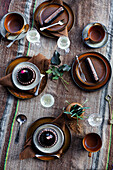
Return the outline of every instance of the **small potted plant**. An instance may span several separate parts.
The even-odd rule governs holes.
[[[69,104],[64,112],[66,115],[67,113],[67,117],[72,120],[74,119],[77,120],[77,125],[78,123],[78,119],[80,119],[84,120],[83,117],[85,110],[86,109],[90,108],[88,107],[83,107],[83,105],[88,101],[86,100],[83,104],[77,103],[69,103],[67,100],[68,104]]]

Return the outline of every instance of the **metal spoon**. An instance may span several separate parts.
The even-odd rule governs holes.
[[[45,27],[40,28],[41,32],[42,31],[53,26],[58,25],[63,25],[64,23],[64,21],[62,20],[60,21],[58,21],[58,22]]]
[[[21,34],[25,34],[28,30],[29,28],[29,24],[26,24],[23,31],[19,34],[18,34],[14,40],[7,45],[8,48],[16,41]]]
[[[22,124],[23,124],[27,121],[27,117],[25,115],[21,114],[19,114],[16,118],[16,120],[19,124],[18,131],[15,139],[15,143],[18,143],[19,141],[20,128]]]
[[[105,99],[108,103],[109,107],[109,117],[110,117],[108,121],[109,124],[113,124],[112,114],[111,107],[111,102],[110,104],[112,97],[113,96],[107,95],[105,98]]]
[[[41,82],[42,78],[46,75],[42,74],[41,73],[41,78],[37,88],[35,94],[34,92],[34,96],[37,96],[38,94],[39,89]]]
[[[51,157],[55,157],[59,159],[61,156],[60,154],[50,155],[40,155],[36,154],[35,157],[39,158],[44,157],[49,157],[50,156]]]

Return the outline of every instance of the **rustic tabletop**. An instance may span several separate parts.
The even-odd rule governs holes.
[[[41,170],[45,169],[52,170],[58,170],[62,167],[62,170],[68,170],[99,169],[99,170],[106,169],[112,169],[113,163],[113,147],[112,142],[113,138],[112,131],[112,125],[108,125],[109,113],[109,109],[107,101],[105,100],[105,96],[109,94],[109,95],[113,96],[113,84],[112,75],[109,82],[102,88],[91,92],[85,91],[79,88],[73,81],[70,73],[66,73],[64,77],[69,83],[68,87],[69,91],[66,91],[61,81],[60,80],[52,81],[48,78],[47,84],[43,92],[39,96],[31,98],[27,100],[19,99],[15,97],[4,87],[0,85],[0,152],[0,156],[1,164],[0,162],[1,169],[12,170],[21,170],[33,169]],[[74,102],[83,103],[87,99],[88,99],[87,103],[84,105],[90,107],[85,113],[86,117],[93,113],[99,114],[102,118],[102,122],[100,126],[95,127],[89,126],[87,119],[79,121],[80,129],[79,131],[76,131],[76,127],[69,125],[72,137],[69,149],[64,153],[60,159],[56,159],[48,161],[43,161],[39,159],[29,158],[30,159],[19,160],[19,155],[23,148],[28,127],[36,120],[40,118],[47,117],[56,117],[62,112],[63,108],[67,106],[66,99],[71,103]],[[112,68],[113,62],[113,57],[112,59],[113,51],[112,49],[113,45],[112,36],[109,35],[107,44],[101,48],[91,48],[84,44],[82,40],[82,31],[86,25],[90,23],[97,22],[101,23],[106,26],[109,33],[113,34],[113,4],[112,0],[80,0],[64,0],[64,2],[70,6],[73,12],[74,16],[74,23],[68,35],[71,43],[70,48],[70,52],[64,56],[61,56],[62,64],[67,64],[71,65],[75,56],[83,53],[90,52],[96,52],[100,53],[107,58],[110,63]],[[31,44],[27,41],[26,37],[16,42],[9,48],[6,47],[10,42],[1,35],[0,36],[0,78],[4,76],[6,68],[9,62],[19,56],[32,56],[35,54],[41,53],[49,59],[52,57],[56,46],[57,39],[46,37],[41,34],[40,42],[40,46],[37,48],[33,48]],[[34,26],[33,17],[35,10],[45,0],[31,0],[33,1],[25,0],[18,1],[16,0],[9,0],[5,1],[1,0],[0,11],[0,20],[8,12],[16,11],[22,13],[26,16],[26,21],[29,23],[30,27]],[[102,142],[102,146],[100,150],[92,154],[92,157],[88,157],[88,152],[84,149],[82,144],[82,140],[86,134],[91,132],[97,133],[101,136]],[[18,123],[16,121],[16,116],[20,114],[25,114],[27,118],[27,122],[21,127],[21,131],[19,143],[15,145],[15,139],[18,127]],[[41,97],[47,93],[52,94],[55,100],[54,106],[48,108],[43,107],[40,102]],[[113,102],[111,99],[111,105],[113,110]]]

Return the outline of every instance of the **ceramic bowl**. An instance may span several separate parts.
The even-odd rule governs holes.
[[[36,77],[36,74],[34,70],[30,67],[23,67],[19,69],[17,75],[17,79],[19,82],[20,83],[23,85],[28,85],[34,82]]]
[[[35,147],[37,149],[43,153],[46,154],[52,154],[59,151],[63,146],[64,144],[65,138],[64,133],[61,128],[53,124],[49,123],[44,123],[46,124],[43,124],[38,127],[37,128],[34,132],[33,135],[33,139],[32,137],[33,144]]]
[[[5,18],[4,22],[4,26],[7,31],[8,32],[12,34],[20,34],[24,28],[24,20],[23,16],[19,13],[13,12],[15,13],[9,13]]]

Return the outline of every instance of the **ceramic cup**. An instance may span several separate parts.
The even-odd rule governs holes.
[[[12,34],[20,34],[24,28],[24,20],[23,16],[19,13],[13,12],[15,13],[11,12],[13,13],[9,13],[6,17],[4,21],[4,26],[7,32],[11,33]]]
[[[102,141],[100,136],[96,133],[90,133],[86,135],[83,140],[83,145],[85,149],[89,152],[89,155],[87,156],[91,157],[91,153],[94,152],[95,152],[99,151],[102,145]]]
[[[104,38],[105,36],[105,31],[103,27],[100,23],[95,23],[89,28],[88,33],[87,39],[86,37],[84,40],[85,41],[90,40],[95,43],[101,42]]]

